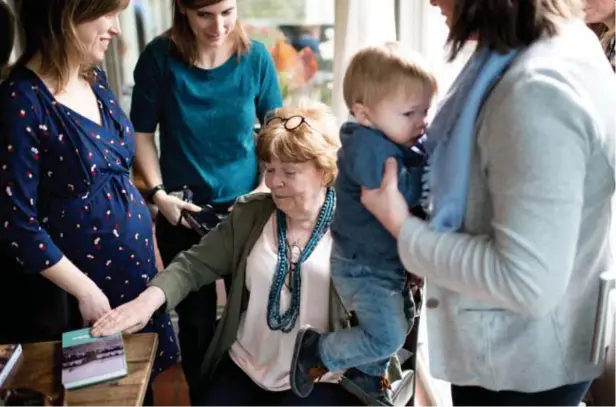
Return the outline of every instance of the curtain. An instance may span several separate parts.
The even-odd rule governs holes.
[[[420,53],[429,61],[437,76],[441,95],[447,90],[472,52],[474,47],[471,43],[463,49],[457,59],[448,63],[448,50],[446,46],[448,31],[445,21],[438,8],[430,5],[428,0],[400,0],[398,9],[400,26],[400,34],[399,41]]]
[[[396,40],[396,29],[394,0],[335,0],[335,27],[333,73],[334,73],[332,107],[333,111],[341,124],[348,118],[348,110],[344,102],[342,91],[342,84],[345,71],[349,61],[355,52],[366,46]]]

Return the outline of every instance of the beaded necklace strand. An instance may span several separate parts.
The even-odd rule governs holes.
[[[336,204],[336,197],[333,188],[328,188],[324,204],[321,209],[315,226],[309,240],[292,270],[288,257],[287,230],[287,221],[285,213],[278,209],[276,211],[278,242],[278,258],[276,270],[269,293],[267,309],[267,319],[268,327],[272,330],[279,330],[285,333],[290,332],[295,325],[299,314],[301,286],[301,265],[309,257],[331,225]],[[281,299],[281,294],[289,273],[289,278],[291,297],[289,308],[284,312],[280,311]]]

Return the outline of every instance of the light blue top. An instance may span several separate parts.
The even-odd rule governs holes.
[[[342,145],[338,153],[338,166],[339,172],[334,185],[337,197],[337,207],[331,228],[337,248],[342,255],[365,265],[402,268],[398,255],[395,240],[391,235],[380,223],[360,202],[361,186],[372,189],[377,188],[381,185],[386,160],[390,157],[396,158],[398,165],[399,188],[410,207],[418,205],[422,194],[422,180],[424,157],[421,147],[410,148],[396,144],[379,131],[361,125],[355,122],[346,122],[341,129],[340,136]]]

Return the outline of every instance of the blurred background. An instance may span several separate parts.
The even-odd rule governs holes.
[[[341,93],[342,76],[351,55],[365,45],[387,41],[397,40],[424,55],[438,73],[441,89],[446,89],[468,55],[463,55],[451,64],[446,61],[447,51],[444,47],[447,31],[444,20],[435,7],[430,6],[428,0],[238,0],[238,10],[241,20],[252,37],[266,44],[274,57],[286,100],[290,103],[299,97],[306,96],[319,100],[331,106],[341,122],[348,117]],[[126,109],[130,104],[134,66],[141,51],[149,41],[169,28],[172,20],[171,9],[172,0],[132,0],[126,11],[121,14],[122,36],[114,40],[103,65],[116,94],[122,95],[122,104]],[[13,56],[20,54],[19,36]],[[18,0],[4,0],[14,6]]]

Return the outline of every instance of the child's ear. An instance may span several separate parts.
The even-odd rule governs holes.
[[[367,126],[371,125],[369,110],[367,106],[359,102],[355,102],[352,106],[352,112],[356,120],[362,125]]]

